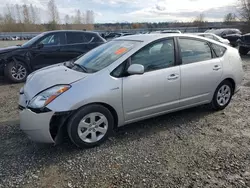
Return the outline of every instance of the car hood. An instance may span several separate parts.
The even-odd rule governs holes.
[[[83,78],[84,78],[90,74],[76,71],[68,68],[62,64],[58,64],[53,66],[52,66],[39,70],[28,76],[26,83],[24,87],[24,93],[27,98],[29,100],[42,91],[53,86],[57,85],[66,84],[70,84]]]
[[[21,48],[20,46],[9,46],[11,47],[1,48],[0,49],[0,54],[3,53],[9,52],[12,51],[17,50]]]

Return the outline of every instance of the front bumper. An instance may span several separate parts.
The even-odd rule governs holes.
[[[43,143],[55,143],[50,133],[50,122],[54,113],[53,111],[48,112],[44,113],[37,113],[33,112],[29,109],[26,109],[26,108],[20,111],[20,129],[33,141]]]

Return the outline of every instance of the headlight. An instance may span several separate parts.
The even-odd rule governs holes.
[[[69,85],[59,85],[48,89],[40,93],[33,98],[28,105],[28,107],[36,109],[41,108],[46,106],[50,103],[56,98],[63,93],[70,89],[71,86]]]

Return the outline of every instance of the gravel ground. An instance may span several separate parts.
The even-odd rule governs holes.
[[[106,143],[99,147],[84,150],[76,149],[67,139],[63,144],[56,146],[35,144],[28,140],[24,134],[19,130],[17,105],[18,91],[22,84],[12,85],[5,84],[0,86],[0,188],[7,187],[22,187],[27,188],[42,187],[46,188],[77,187],[106,187],[110,188],[117,187],[206,187],[223,187],[227,188],[236,187],[250,187],[250,86],[250,56],[243,58],[244,62],[245,78],[241,91],[234,97],[232,103],[224,111],[216,112],[211,111],[207,106],[203,106],[174,113],[129,125],[119,129]]]
[[[0,47],[2,48],[6,47],[13,46],[25,43],[27,41],[23,40],[19,40],[17,41],[0,41]]]

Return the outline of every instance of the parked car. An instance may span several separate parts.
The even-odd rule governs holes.
[[[109,41],[115,38],[124,36],[133,35],[132,33],[125,32],[121,33],[117,33],[113,32],[108,34],[104,37],[107,41]]]
[[[160,34],[146,35],[135,35],[117,38],[92,50],[76,60],[51,66],[37,71],[29,75],[25,85],[20,91],[19,105],[20,111],[20,127],[32,141],[48,143],[58,143],[65,130],[73,143],[80,147],[91,147],[100,144],[108,138],[114,128],[130,123],[167,113],[204,104],[210,104],[216,110],[222,110],[229,104],[232,97],[239,89],[243,78],[242,62],[237,49],[228,46],[209,39],[192,35],[168,34],[164,35]]]
[[[113,32],[109,32],[111,33],[106,34],[104,38],[108,41],[109,41],[115,38],[122,36],[122,33]]]
[[[242,33],[241,32],[239,29],[235,29],[230,28],[226,29],[215,29],[214,31],[214,29],[206,31],[206,33],[213,33],[225,39],[228,39],[229,40],[231,45],[234,47],[238,46],[237,45],[237,41],[241,36]]]
[[[212,33],[194,33],[192,34],[200,36],[211,39],[224,44],[229,45],[230,45],[230,41],[227,39],[225,39],[219,36]]]
[[[15,41],[20,39],[21,38],[17,36],[13,36],[12,38],[11,36],[11,40]]]
[[[153,34],[162,33],[162,34],[167,33],[180,33],[178,34],[182,33],[178,30],[164,30],[162,31],[153,31],[149,33]]]
[[[243,35],[239,38],[237,42],[239,46],[239,53],[242,55],[246,55],[250,50],[250,35],[249,33],[244,35]]]
[[[38,35],[22,45],[16,46],[0,49],[0,70],[1,74],[5,76],[13,82],[24,82],[28,74],[36,70],[49,65],[56,64],[62,62],[67,61],[87,52],[105,42],[105,40],[96,33],[92,32],[76,31],[66,31],[63,30],[59,31],[52,31],[43,33]]]
[[[164,30],[160,32],[163,33],[179,33],[180,35],[181,31],[177,30]]]

